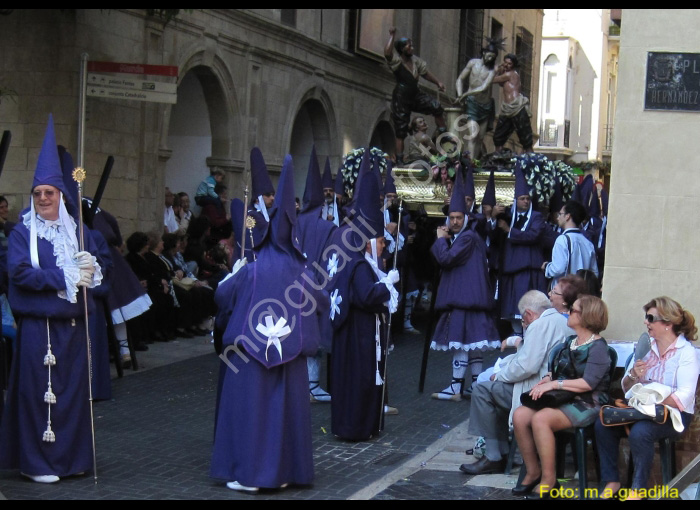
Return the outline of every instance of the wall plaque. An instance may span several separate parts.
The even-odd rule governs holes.
[[[700,111],[700,53],[686,53],[648,52],[644,110],[689,111]]]

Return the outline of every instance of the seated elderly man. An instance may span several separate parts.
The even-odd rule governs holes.
[[[477,462],[460,466],[461,471],[471,475],[491,473],[502,471],[505,466],[504,457],[508,452],[508,428],[512,421],[513,411],[520,406],[520,395],[529,390],[547,373],[549,353],[552,348],[574,332],[567,326],[567,319],[553,308],[551,303],[545,294],[535,289],[525,293],[519,301],[518,308],[522,318],[524,333],[523,342],[516,353],[505,358],[489,380],[474,386],[471,402],[469,433],[474,435],[483,436],[486,440],[486,453]]]

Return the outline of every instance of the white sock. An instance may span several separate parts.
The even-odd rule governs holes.
[[[120,349],[120,355],[129,354],[128,341],[127,330],[126,323],[123,322],[118,324],[114,324],[115,335],[119,343]]]
[[[453,379],[464,379],[466,371],[468,364],[467,360],[468,356],[466,352],[462,350],[455,350],[453,357]]]
[[[479,352],[469,351],[468,360],[468,365],[470,369],[472,379],[473,383],[478,377],[482,370],[483,362],[483,355]]]
[[[317,356],[308,356],[307,359],[307,367],[310,384],[318,384],[320,376],[320,358]]]

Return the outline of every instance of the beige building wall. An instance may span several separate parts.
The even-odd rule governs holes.
[[[163,187],[177,185],[185,172],[196,183],[209,169],[220,168],[226,171],[230,197],[242,197],[251,147],[260,146],[275,181],[285,155],[293,152],[298,173],[306,172],[304,157],[313,141],[324,146],[318,157],[322,163],[328,155],[335,170],[348,150],[368,145],[378,127],[390,131],[390,99],[396,81],[384,62],[355,54],[347,47],[353,12],[349,9],[296,9],[296,28],[281,24],[282,9],[189,9],[164,27],[161,19],[147,17],[144,9],[17,9],[0,15],[0,89],[8,88],[18,92],[15,98],[0,97],[0,130],[12,130],[12,141],[0,184],[0,192],[8,197],[12,218],[28,205],[29,191],[49,112],[53,113],[58,141],[75,155],[77,144],[78,79],[80,54],[87,51],[90,60],[177,66],[179,71],[178,84],[194,75],[205,98],[206,110],[188,108],[186,95],[179,89],[177,106],[88,97],[85,146],[86,195],[93,195],[108,155],[116,159],[101,205],[118,218],[124,238],[135,231],[162,227]],[[417,54],[428,62],[428,67],[448,88],[439,98],[447,107],[455,95],[454,84],[458,75],[459,9],[396,9],[394,21],[400,36],[421,36]],[[484,35],[489,34],[492,12],[503,25],[507,51],[513,51],[519,26],[533,34],[533,62],[539,62],[542,9],[504,10],[485,11]],[[206,115],[210,129],[171,132],[171,114],[178,106],[191,115]],[[207,137],[211,140],[196,165],[183,166],[178,144],[183,138]],[[534,67],[531,99],[536,101],[539,80]],[[436,86],[421,79],[425,92],[436,94]],[[308,123],[299,127],[303,113],[309,113]],[[393,132],[388,133],[389,144],[393,147]],[[316,110],[303,110],[309,102]]]
[[[697,141],[700,113],[644,111],[644,97],[647,51],[700,52],[700,10],[643,10],[625,9],[620,48],[618,92],[612,162],[606,262],[603,297],[610,309],[610,324],[604,335],[608,340],[636,340],[644,330],[642,306],[653,297],[667,295],[675,299],[700,319],[700,234],[696,222],[700,209],[700,154]]]

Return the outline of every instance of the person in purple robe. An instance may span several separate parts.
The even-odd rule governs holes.
[[[342,224],[345,217],[344,210],[344,206],[346,205],[347,199],[345,192],[343,177],[341,169],[338,169],[334,182],[334,188],[335,200],[333,220],[332,220],[336,226],[340,226]]]
[[[605,254],[605,250],[607,231],[607,225],[608,217],[607,219],[608,210],[609,196],[605,189],[601,189],[601,226],[597,241],[594,243],[597,253],[597,262],[599,270],[599,280],[602,286],[602,281],[604,269]]]
[[[96,305],[89,318],[92,371],[92,395],[93,401],[112,399],[110,357],[108,341],[108,335],[103,303],[112,292],[112,283],[114,279],[114,260],[109,248],[105,237],[98,230],[90,229],[84,224],[84,231],[93,237],[98,250],[95,254],[100,261],[103,278],[101,283],[92,293]],[[57,147],[61,163],[64,188],[72,204],[79,204],[79,198],[77,182],[72,178],[72,173],[75,168],[71,154],[62,145]],[[73,218],[76,222],[81,221],[76,207]],[[84,211],[90,211],[84,207]],[[83,218],[87,218],[86,213]]]
[[[244,227],[245,215],[245,205],[243,201],[238,198],[231,199],[230,209],[230,213],[232,228],[234,234],[233,259],[235,261],[243,258],[241,250],[244,245],[243,240],[244,233],[248,230]],[[250,245],[250,241],[246,238],[245,243],[245,257],[248,263],[254,261],[253,251]]]
[[[331,301],[330,316],[334,332],[331,361],[331,431],[338,438],[354,441],[364,441],[380,433],[385,409],[385,367],[387,350],[385,329],[386,313],[395,313],[398,303],[398,293],[394,287],[398,280],[398,271],[392,269],[387,275],[379,266],[382,262],[381,255],[384,248],[384,221],[380,206],[378,183],[370,171],[369,151],[365,150],[351,207],[352,219],[335,231],[333,243],[329,248],[328,274],[331,278],[328,286]]]
[[[10,303],[18,324],[17,348],[14,357],[6,407],[0,426],[0,469],[19,469],[22,474],[38,483],[55,483],[63,477],[91,471],[93,457],[91,434],[85,305],[80,287],[87,287],[87,307],[90,314],[94,312],[93,289],[102,282],[102,263],[90,253],[97,253],[98,249],[91,235],[85,233],[84,250],[80,250],[79,230],[72,216],[77,210],[64,186],[51,115],[35,171],[30,207],[20,214],[21,221],[10,234],[8,257]]]
[[[486,229],[487,235],[485,240],[487,249],[487,255],[489,267],[489,275],[492,286],[495,290],[498,275],[499,263],[499,254],[498,245],[494,240],[492,235],[496,228],[497,224],[496,211],[497,203],[495,191],[495,176],[493,168],[488,179],[480,207],[480,211],[483,215],[486,221]],[[497,302],[494,306],[494,311],[498,308]]]
[[[123,368],[131,367],[131,357],[129,348],[126,321],[134,319],[147,311],[152,303],[147,293],[120,251],[123,243],[117,219],[99,206],[92,216],[92,198],[82,197],[83,216],[92,226],[91,231],[98,239],[100,235],[104,240],[107,253],[103,253],[102,258],[110,260],[111,266],[109,271],[103,271],[105,277],[102,283],[95,291],[97,302],[95,320],[89,324],[97,329],[92,337],[99,340],[91,342],[94,369],[93,374],[93,400],[111,400],[111,371],[110,367],[107,330],[108,326],[106,314],[109,313],[118,344]],[[64,184],[74,203],[78,201],[77,183],[72,179],[73,163],[71,154],[59,145]],[[148,350],[141,328],[133,328],[139,335],[133,342],[134,349],[140,351]]]
[[[152,305],[151,299],[122,254],[121,249],[124,243],[117,220],[111,213],[99,207],[93,219],[93,228],[102,234],[107,242],[114,264],[113,278],[111,278],[111,291],[106,295],[107,308],[110,312],[111,318],[120,348],[120,353],[123,359],[130,360],[127,330],[127,322],[136,320],[148,311]],[[146,334],[138,327],[134,327],[135,337],[133,341],[134,350],[141,351],[149,350],[145,338]],[[91,199],[84,199],[84,203],[91,204]]]
[[[572,199],[582,204],[586,210],[587,216],[586,220],[581,223],[580,227],[583,234],[590,242],[597,246],[602,225],[601,210],[597,187],[591,174],[587,174],[581,183],[575,187]]]
[[[500,318],[511,322],[512,330],[517,334],[522,334],[521,318],[517,306],[520,297],[530,290],[547,291],[547,283],[541,268],[544,261],[542,243],[545,227],[545,220],[541,214],[533,209],[530,193],[523,173],[515,169],[515,200],[510,210],[510,216],[498,218],[499,242],[501,260],[498,290],[500,305]]]
[[[316,354],[320,338],[318,314],[328,312],[328,298],[312,286],[313,276],[305,267],[305,261],[294,234],[296,220],[293,169],[291,155],[284,160],[275,206],[269,211],[270,222],[264,242],[256,245],[257,255],[255,262],[240,265],[238,271],[220,284],[216,293],[217,306],[216,329],[223,332],[222,343],[223,349],[210,476],[226,481],[229,489],[254,493],[261,488],[276,489],[292,485],[310,485],[314,477],[310,408],[306,357]]]
[[[324,270],[322,257],[336,227],[334,223],[323,218],[322,213],[325,203],[320,172],[314,145],[311,153],[303,199],[303,206],[297,218],[296,235],[306,260],[306,265],[312,272],[319,289],[324,289],[327,282],[327,277]],[[331,395],[320,386],[320,372],[322,355],[323,351],[330,353],[332,341],[332,330],[330,320],[327,315],[319,316],[321,333],[320,349],[315,355],[307,357],[307,363],[309,378],[310,402],[331,402]],[[330,174],[329,163],[327,169]]]
[[[421,333],[412,325],[412,312],[419,295],[418,283],[415,273],[412,258],[408,264],[411,254],[408,244],[412,244],[415,239],[416,226],[406,205],[401,206],[393,174],[393,163],[388,159],[383,192],[383,202],[382,213],[384,217],[384,231],[386,247],[384,253],[385,265],[387,269],[398,269],[402,279],[402,289],[405,294],[398,299],[403,307],[403,324],[399,324],[404,332],[415,334]],[[396,259],[396,267],[393,266]],[[401,207],[401,214],[398,213]],[[399,215],[401,221],[399,225]]]
[[[247,236],[246,245],[253,249],[260,244],[266,239],[266,234],[270,219],[269,216],[269,210],[273,207],[275,199],[275,191],[268,173],[267,167],[262,154],[258,147],[254,147],[251,151],[250,156],[251,170],[252,192],[253,202],[249,207],[247,213],[246,228],[243,234]],[[248,223],[252,221],[253,227]]]
[[[322,206],[321,217],[322,219],[333,222],[336,227],[340,225],[339,203],[340,198],[336,196],[335,186],[331,171],[330,161],[328,157],[326,157],[325,165],[321,183],[324,201]],[[341,177],[341,184],[342,182],[342,175]]]
[[[553,187],[554,191],[550,199],[548,211],[548,216],[545,222],[545,227],[542,238],[543,257],[547,261],[552,260],[552,251],[557,238],[563,231],[558,224],[559,212],[564,204],[563,195],[561,185],[557,177],[555,177]]]
[[[432,394],[432,398],[451,401],[461,401],[464,388],[466,371],[470,367],[472,381],[476,381],[482,367],[484,350],[500,347],[501,342],[491,314],[493,307],[493,294],[489,278],[485,241],[470,224],[478,220],[468,214],[468,207],[465,198],[465,186],[463,174],[459,171],[452,193],[447,226],[438,227],[436,240],[431,249],[431,253],[442,272],[436,298],[435,309],[441,313],[431,343],[431,349],[444,351],[453,350],[453,371],[451,384],[443,390]]]

